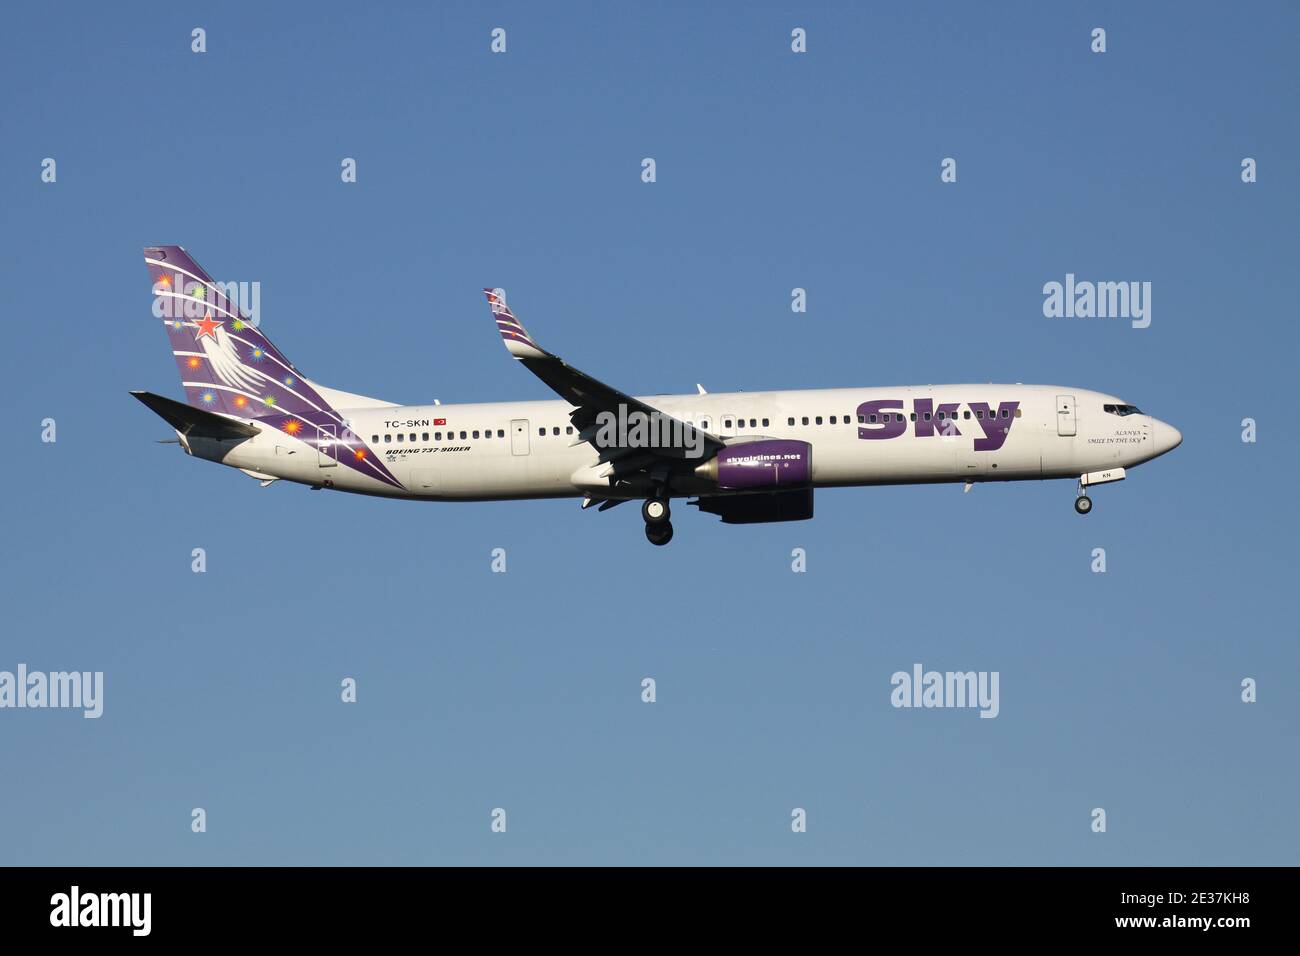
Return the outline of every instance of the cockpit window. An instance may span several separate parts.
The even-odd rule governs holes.
[[[1122,417],[1137,414],[1143,414],[1137,406],[1124,404],[1104,404],[1103,409],[1106,413],[1114,414]]]

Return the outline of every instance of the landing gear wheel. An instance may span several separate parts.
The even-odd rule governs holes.
[[[673,529],[671,523],[666,520],[656,524],[647,524],[645,528],[646,538],[653,544],[657,546],[663,546],[670,542],[673,536]]]
[[[1074,506],[1077,513],[1084,515],[1088,514],[1092,508],[1092,503],[1090,498],[1086,495],[1079,495],[1076,499]]]
[[[649,498],[643,503],[642,510],[643,521],[648,525],[667,523],[670,518],[670,508],[666,498]]]

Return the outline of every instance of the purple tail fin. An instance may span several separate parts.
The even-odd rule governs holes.
[[[189,405],[248,418],[264,418],[314,407],[323,410],[329,406],[302,377],[295,367],[259,330],[256,309],[257,285],[215,282],[180,246],[145,247],[145,260],[153,284],[154,314],[165,326]]]
[[[153,286],[155,318],[165,327],[189,406],[249,419],[315,445],[324,468],[331,462],[341,463],[390,486],[402,486],[331,404],[259,330],[254,287],[216,282],[179,246],[156,246],[143,249]]]

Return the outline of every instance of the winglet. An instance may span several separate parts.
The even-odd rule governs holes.
[[[549,354],[538,346],[527,331],[513,314],[506,302],[504,290],[485,288],[484,291],[502,337],[508,351],[517,359],[532,358],[546,358]]]

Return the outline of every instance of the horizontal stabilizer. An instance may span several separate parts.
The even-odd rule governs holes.
[[[256,427],[234,419],[145,391],[131,391],[132,395],[157,414],[176,430],[187,437],[201,437],[222,440],[246,439],[257,435],[259,431]]]

